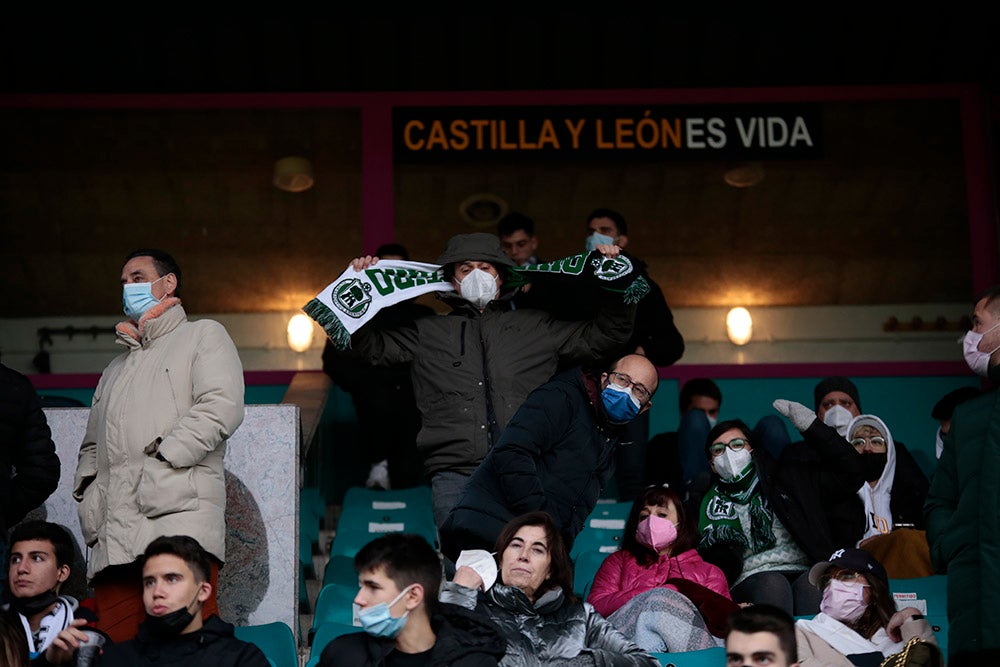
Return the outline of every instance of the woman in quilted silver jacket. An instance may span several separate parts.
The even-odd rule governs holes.
[[[484,581],[476,571],[466,566],[459,566],[453,580],[445,584],[440,600],[476,610],[490,618],[506,639],[507,650],[501,666],[526,666],[543,665],[610,667],[658,667],[658,661],[622,635],[589,604],[576,599],[572,592],[572,565],[562,537],[548,513],[539,511],[521,515],[507,523],[496,544],[499,573],[496,583],[485,592],[479,592]]]

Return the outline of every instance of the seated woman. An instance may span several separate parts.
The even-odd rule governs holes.
[[[907,607],[898,611],[889,589],[888,577],[881,563],[865,550],[850,548],[836,551],[829,560],[814,565],[809,572],[809,579],[822,593],[821,611],[812,619],[801,619],[796,622],[796,636],[799,660],[802,666],[845,667],[870,664],[878,667],[887,656],[901,651],[912,637],[917,637],[936,645],[936,640],[929,624],[915,607]]]
[[[739,607],[731,599],[727,581],[721,569],[704,561],[695,549],[697,535],[686,516],[682,500],[677,492],[664,486],[648,487],[635,501],[625,525],[621,549],[608,555],[597,572],[588,599],[596,610],[639,646],[651,652],[677,652],[703,649],[722,644],[711,633],[696,606],[678,590],[677,580],[683,580],[721,596],[731,604],[718,607],[717,627],[724,627],[727,615]]]
[[[806,571],[812,561],[789,529],[805,534],[809,531],[810,513],[776,483],[777,465],[765,450],[752,448],[749,427],[739,419],[717,423],[709,434],[705,447],[715,479],[702,501],[697,525],[701,534],[699,549],[707,560],[721,564],[711,552],[735,555],[735,569],[728,573],[733,601],[740,603],[766,603],[779,607],[791,615],[812,615],[818,611],[819,594],[808,582]]]
[[[486,593],[477,593],[482,585],[481,576],[468,566],[458,566],[453,581],[444,584],[440,600],[480,611],[492,620],[507,641],[506,655],[499,665],[533,665],[537,664],[631,666],[659,667],[658,661],[622,635],[588,603],[578,601],[572,594],[572,566],[561,536],[551,517],[546,512],[532,512],[514,518],[507,523],[496,542],[496,554],[499,561],[499,579]]]
[[[895,443],[887,425],[876,415],[862,414],[852,419],[848,426],[848,440],[860,455],[865,482],[857,491],[856,505],[866,518],[866,529],[858,546],[873,554],[883,565],[891,578],[910,578],[927,576],[933,573],[924,525],[923,508],[929,489],[929,482],[912,456],[901,443]]]

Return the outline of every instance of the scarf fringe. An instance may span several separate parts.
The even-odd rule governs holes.
[[[317,298],[313,298],[301,309],[321,326],[336,349],[340,351],[350,350],[351,335],[342,324],[334,311]]]

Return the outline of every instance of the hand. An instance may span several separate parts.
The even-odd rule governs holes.
[[[462,566],[457,569],[454,577],[453,582],[462,586],[476,590],[481,590],[484,582],[478,573],[470,567],[466,566]]]
[[[368,255],[366,256],[354,258],[349,265],[354,270],[359,272],[375,264],[379,261],[379,257]]]
[[[816,414],[813,410],[802,404],[784,399],[776,399],[772,404],[777,411],[789,419],[800,432],[803,432],[809,428],[817,418]]]
[[[89,640],[88,636],[78,628],[87,625],[86,619],[76,619],[71,622],[71,625],[60,632],[46,650],[45,655],[48,662],[54,664],[61,664],[73,662],[74,654],[81,644]]]
[[[889,636],[894,642],[898,642],[902,641],[901,626],[907,621],[916,616],[922,615],[916,607],[907,607],[896,612],[890,619],[886,627],[886,631]]]
[[[596,250],[606,257],[609,258],[614,258],[620,256],[621,248],[616,245],[601,244],[596,246]]]

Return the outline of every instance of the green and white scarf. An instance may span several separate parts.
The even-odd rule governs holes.
[[[751,462],[736,479],[729,481],[719,480],[709,491],[703,499],[699,515],[699,531],[703,535],[699,546],[707,547],[717,543],[737,543],[752,553],[759,553],[775,546],[776,540],[772,527],[774,515],[766,499],[757,489],[759,481],[755,464]],[[736,505],[749,505],[750,523],[750,540],[748,541],[739,520]]]
[[[431,292],[454,292],[451,282],[443,277],[443,267],[433,264],[396,260],[380,260],[377,264],[361,271],[356,271],[350,267],[303,307],[303,311],[322,326],[335,347],[340,350],[350,349],[350,336],[370,321],[380,309]],[[638,303],[649,291],[649,285],[626,255],[608,259],[596,250],[590,253],[574,255],[556,261],[508,268],[505,286],[514,288],[537,280],[560,279],[589,280],[605,290],[620,293],[625,304]]]

